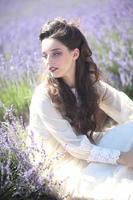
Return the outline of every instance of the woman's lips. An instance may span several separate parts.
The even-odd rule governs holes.
[[[54,67],[50,67],[49,70],[49,71],[53,72],[58,69]]]

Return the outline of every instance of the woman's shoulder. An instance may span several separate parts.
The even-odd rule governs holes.
[[[101,100],[104,96],[106,92],[107,88],[108,86],[109,88],[109,84],[102,80],[98,80],[94,85],[95,88],[98,94],[101,98]]]
[[[109,85],[109,84],[103,80],[101,79],[97,81],[96,81],[94,85],[96,85],[94,86],[100,89],[105,88]]]
[[[62,119],[55,108],[55,107],[49,95],[48,94],[48,86],[45,85],[43,81],[42,83],[38,84],[35,88],[33,93],[30,105],[30,113],[38,114],[41,115],[49,117],[61,118]]]
[[[41,100],[41,101],[44,100],[48,100],[49,98],[48,93],[48,89],[45,83],[46,82],[42,82],[36,86],[33,92],[32,99],[32,101],[37,101],[37,102]]]
[[[116,88],[109,83],[106,82],[102,80],[100,80],[94,85],[96,86],[96,90],[100,98],[100,100],[103,100],[101,101],[106,100],[104,101],[109,100],[111,103],[111,98],[112,100],[117,98],[116,97],[116,96],[119,97],[121,96],[122,99],[123,95],[125,96],[124,92]]]

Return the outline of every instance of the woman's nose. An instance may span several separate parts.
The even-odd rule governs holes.
[[[46,64],[47,66],[51,64],[52,58],[51,60],[51,56],[47,56],[46,60]]]

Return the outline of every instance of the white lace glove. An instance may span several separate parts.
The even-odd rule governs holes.
[[[112,164],[117,164],[117,162],[115,162],[119,159],[120,153],[120,151],[119,150],[109,149],[98,146],[93,146],[90,152],[89,159],[88,161],[97,162]]]

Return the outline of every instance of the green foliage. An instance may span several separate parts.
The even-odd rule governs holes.
[[[1,153],[0,166],[0,184],[2,187],[0,189],[0,199],[3,200],[7,200],[11,199],[11,198],[13,194],[16,190],[17,179],[18,177],[17,167],[18,163],[15,154],[13,154],[9,151],[2,151],[2,149],[0,149]],[[9,166],[8,167],[9,160],[10,162]],[[10,175],[9,172],[9,167],[10,169]]]
[[[123,90],[133,101],[133,85],[131,86],[125,86],[123,89]]]
[[[16,113],[18,117],[19,116],[22,115],[24,119],[28,117],[27,116],[29,110],[29,106],[32,94],[32,90],[30,84],[30,80],[25,79],[27,78],[22,78],[22,79],[16,82],[15,81],[11,81],[5,80],[1,78],[0,81],[1,86],[0,90],[0,100],[4,106],[2,107],[1,105],[0,110],[0,119],[2,119],[5,111],[4,107],[8,108],[9,107],[13,104],[16,109]]]
[[[121,34],[117,31],[119,30],[112,30],[106,29],[108,30],[104,30],[103,36],[100,36],[100,38],[95,39],[93,35],[89,35],[87,40],[89,41],[91,49],[93,50],[93,56],[95,52],[95,56],[96,55],[95,61],[104,73],[108,76],[109,82],[113,82],[112,85],[117,88],[123,91],[132,99],[133,99],[133,85],[130,80],[130,83],[124,83],[121,77],[123,77],[120,75],[123,75],[128,78],[128,74],[132,73],[132,66],[129,65],[127,61],[132,61],[133,58],[132,43],[130,40],[123,40]],[[129,29],[131,35],[133,31],[133,29]],[[127,68],[122,65],[127,65]],[[128,79],[131,80],[131,78]]]
[[[108,67],[108,71],[114,74],[115,75],[119,76],[119,74],[118,65],[116,65],[112,63],[112,64],[113,65]]]
[[[52,195],[42,192],[41,191],[41,189],[35,190],[37,191],[33,191],[27,195],[26,194],[26,189],[25,187],[21,188],[21,192],[19,192],[17,191],[21,180],[19,172],[20,173],[18,165],[19,163],[15,154],[10,152],[11,151],[6,151],[0,148],[1,155],[2,155],[0,159],[0,200],[35,200],[33,199],[42,200],[62,200],[54,196],[54,194]],[[3,151],[3,155],[2,153]],[[10,161],[10,165],[9,163]],[[10,170],[10,174],[9,172]],[[39,193],[41,192],[41,194]],[[45,188],[45,185],[44,186]]]

